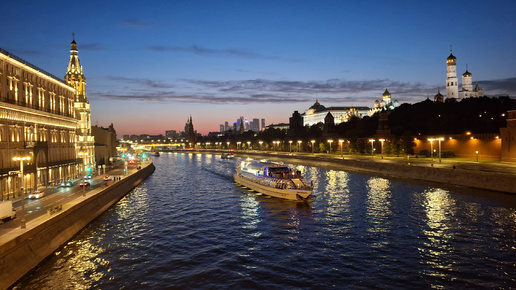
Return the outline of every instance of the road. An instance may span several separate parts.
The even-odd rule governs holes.
[[[117,181],[112,179],[109,181],[104,181],[104,177],[108,175],[112,177],[124,177],[124,170],[123,165],[119,165],[112,168],[107,169],[105,173],[101,172],[101,175],[96,174],[89,180],[90,186],[83,188],[79,186],[82,179],[74,180],[73,186],[69,187],[64,187],[54,186],[38,189],[45,192],[45,196],[38,199],[25,199],[24,210],[22,211],[21,199],[14,201],[13,205],[17,213],[17,217],[0,225],[0,237],[5,233],[22,226],[22,220],[26,223],[39,217],[45,215],[49,216],[49,210],[53,210],[58,211],[62,205],[84,196],[100,190],[102,186],[108,186]],[[128,169],[128,174],[136,170],[136,166],[130,166]]]

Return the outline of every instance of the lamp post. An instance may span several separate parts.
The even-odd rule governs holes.
[[[478,162],[478,157],[479,151],[476,151],[476,162]]]
[[[237,149],[239,149],[239,146],[241,150],[241,142],[239,141],[237,141]]]
[[[293,141],[291,140],[289,140],[289,148],[290,154],[292,152],[291,147]]]
[[[433,141],[437,139],[429,138],[428,137],[428,141],[430,141],[431,149],[431,157],[432,165],[434,160],[433,157]]]
[[[387,140],[383,139],[379,139],[379,140],[381,143],[381,157],[383,160],[383,142]]]
[[[326,141],[329,143],[329,154],[331,154],[331,147],[333,140],[329,139],[331,140]]]
[[[250,147],[251,141],[247,141],[247,146],[249,151],[251,148]]]
[[[227,144],[227,148],[229,151],[230,142],[228,140]]]
[[[262,149],[262,147],[263,141],[259,141],[260,149],[261,151]]]
[[[439,143],[439,163],[441,163],[441,142],[445,140],[444,139],[443,137],[441,137],[437,138],[437,139]]]
[[[339,142],[341,149],[341,157],[343,157],[343,144],[344,140],[340,139],[339,138]]]
[[[374,149],[374,145],[375,139],[369,139],[369,142],[371,142],[371,149],[372,147],[371,152],[371,157],[373,158]]]
[[[21,197],[22,211],[24,210],[24,201],[25,197],[24,190],[24,161],[28,161],[32,159],[31,158],[30,156],[23,156],[21,157],[13,157],[13,161],[20,161],[20,171],[21,175],[20,184],[20,193]]]
[[[311,140],[312,148],[312,154],[314,154],[314,146],[315,140]]]
[[[302,142],[303,141],[299,140],[297,141],[298,145],[298,152],[300,152],[300,146]]]
[[[83,197],[85,195],[85,191],[84,178],[86,171],[85,166],[86,168],[86,161],[85,161],[87,157],[88,153],[86,152],[79,152],[78,155],[82,157],[83,161],[83,167],[82,165],[83,171],[81,172],[83,177],[82,179],[83,183],[82,189],[83,193]]]

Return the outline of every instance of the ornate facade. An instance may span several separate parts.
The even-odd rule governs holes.
[[[82,67],[79,62],[77,45],[74,39],[71,44],[70,57],[69,63],[65,77],[65,82],[71,87],[75,88],[74,103],[75,116],[78,120],[76,132],[76,152],[83,160],[83,169],[89,167],[95,167],[95,142],[91,130],[91,122],[90,105],[86,93],[86,79],[83,73]]]
[[[80,100],[81,92],[62,80],[27,62],[5,51],[0,49],[0,200],[15,198],[24,192],[29,192],[52,184],[56,184],[64,180],[80,176],[83,159],[79,156],[78,145],[86,143],[94,159],[93,140],[90,134],[91,130],[82,118],[86,117],[89,125],[89,104],[85,98],[85,89],[83,85],[84,99]],[[74,46],[72,41],[72,56]]]

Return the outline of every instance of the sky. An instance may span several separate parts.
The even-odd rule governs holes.
[[[219,131],[219,124],[236,121],[240,117],[265,119],[266,124],[287,123],[294,111],[304,112],[318,100],[323,106],[373,106],[387,88],[398,103],[416,103],[435,96],[438,89],[445,95],[446,62],[451,46],[457,61],[458,80],[467,67],[487,96],[516,95],[516,1],[340,1],[281,1],[240,0],[109,1],[45,1],[17,0],[0,3],[0,47],[63,80],[70,57],[70,44],[74,33],[80,60],[87,82],[87,97],[91,103],[91,124],[106,127],[113,123],[119,137],[126,134],[165,134],[166,130],[183,131],[187,119],[192,118],[195,130],[202,134]]]

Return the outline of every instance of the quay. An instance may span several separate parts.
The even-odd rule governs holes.
[[[107,170],[106,175],[121,176],[115,180],[103,181],[104,174],[95,177],[97,186],[91,189],[76,191],[73,199],[68,200],[64,203],[44,210],[44,213],[32,219],[28,219],[24,222],[19,221],[26,216],[19,215],[16,219],[0,225],[0,289],[8,289],[24,276],[35,268],[49,256],[61,247],[78,233],[93,220],[118,201],[154,172],[155,166],[151,161],[147,161],[136,167],[129,167],[125,174],[122,169]]]
[[[267,159],[305,165],[314,166],[338,170],[343,170],[407,180],[415,180],[452,186],[466,187],[500,192],[512,194],[516,194],[516,164],[508,162],[492,161],[485,161],[477,162],[452,158],[442,160],[440,164],[437,160],[432,161],[428,158],[412,158],[408,160],[404,157],[385,156],[382,158],[378,155],[372,156],[361,155],[316,153],[312,154],[308,153],[270,152],[247,150],[236,150],[234,156]],[[217,150],[191,150],[187,152],[220,154],[225,151]]]

